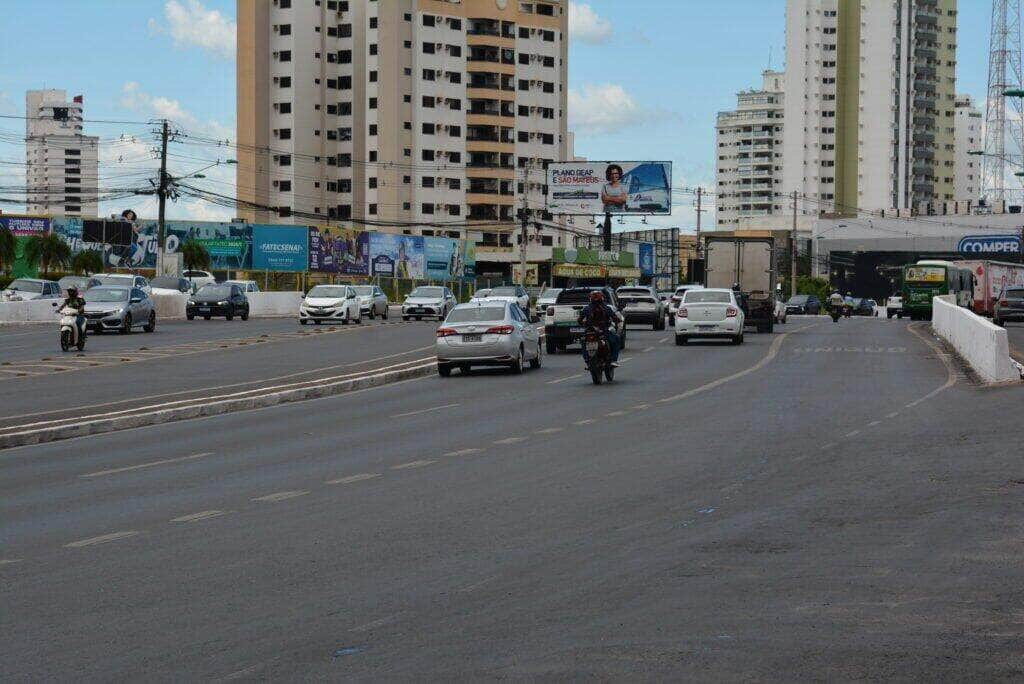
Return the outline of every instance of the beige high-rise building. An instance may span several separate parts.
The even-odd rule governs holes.
[[[80,216],[93,217],[98,215],[98,137],[83,135],[83,96],[77,96],[69,101],[65,90],[48,89],[26,91],[26,184],[28,193],[26,207],[27,213],[56,216]]]
[[[566,129],[568,12],[566,0],[238,0],[237,82],[238,195],[241,200],[274,208],[273,212],[240,206],[238,214],[254,221],[309,223],[311,214],[381,229],[471,238],[488,244],[507,244],[525,192],[531,209],[543,208],[544,161],[566,159],[571,143]],[[544,243],[558,245],[563,233],[545,231]]]

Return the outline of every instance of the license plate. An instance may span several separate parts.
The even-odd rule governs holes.
[[[718,326],[714,325],[697,325],[698,329],[705,330],[712,330],[716,328]]]
[[[585,332],[585,328],[581,327],[571,327],[570,329],[570,333],[583,333]]]
[[[212,309],[209,307],[199,307],[198,311],[199,310],[201,312],[208,312]]]
[[[462,337],[463,342],[482,342],[482,334],[463,334]]]

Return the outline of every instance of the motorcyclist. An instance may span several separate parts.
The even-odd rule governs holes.
[[[85,335],[85,323],[86,319],[84,314],[85,304],[85,300],[80,296],[76,287],[72,286],[67,289],[67,295],[60,309],[69,308],[77,310],[76,324],[79,340]]]
[[[600,331],[602,331],[609,346],[609,350],[612,367],[618,367],[619,347],[619,337],[617,333],[617,323],[622,320],[620,314],[605,303],[602,291],[595,290],[590,293],[588,305],[581,310],[578,316],[578,321],[581,325],[593,327]],[[588,367],[590,362],[589,354],[584,343],[583,348],[583,358]]]
[[[842,311],[842,309],[845,305],[845,300],[842,294],[836,288],[828,298],[828,305],[831,310],[835,310]]]

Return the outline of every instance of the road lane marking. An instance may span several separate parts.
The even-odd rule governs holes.
[[[340,484],[348,484],[380,477],[380,473],[363,473],[326,481],[325,484],[333,485]]]
[[[652,346],[653,347],[648,347],[643,349],[642,352],[649,352],[654,350],[656,348]]]
[[[464,449],[448,452],[442,455],[445,457],[456,457],[470,455],[484,451],[480,448],[466,448]]]
[[[882,422],[878,420],[876,420],[869,423],[868,422],[868,427],[873,427],[878,425]]]
[[[536,434],[552,434],[563,431],[565,429],[561,427],[551,427],[547,428],[541,429],[533,431]]]
[[[419,460],[397,465],[391,466],[390,470],[397,470],[417,468],[426,466],[437,462],[434,460],[425,459],[427,460]]]
[[[459,406],[461,404],[455,403],[434,407],[392,415],[391,418],[401,418],[442,410]]]
[[[479,581],[460,588],[455,591],[462,592],[468,592],[473,591],[480,588],[485,585],[490,583],[499,578],[497,574]]]
[[[208,510],[178,517],[171,520],[171,522],[188,522],[186,523],[196,522],[225,515],[227,511],[219,510]]]
[[[141,533],[139,531],[130,530],[126,531],[121,531],[80,540],[66,544],[65,548],[79,548],[106,543],[135,536]]]
[[[822,447],[822,450],[828,450],[836,446],[835,442],[831,442],[826,444]]]
[[[670,337],[664,337],[666,338],[659,339],[658,342],[660,344],[667,342],[672,338]]]
[[[605,416],[610,417],[614,417],[626,415],[626,411],[617,410],[619,411],[614,411],[606,413]]]
[[[589,419],[585,419],[579,420],[574,422],[574,424],[579,426],[591,424],[596,422],[596,419],[592,418],[587,418]]]
[[[311,493],[307,490],[293,490],[291,491],[286,491],[278,492],[263,496],[251,499],[251,501],[258,502],[278,502],[302,496]]]
[[[844,438],[850,438],[860,434],[861,430],[857,429],[849,432],[844,435]]]
[[[634,410],[643,410],[648,408],[652,405],[645,403],[642,404],[635,405],[631,408]]]
[[[513,444],[524,441],[528,438],[517,435],[516,437],[509,437],[494,441],[493,444],[500,445],[508,445]]]
[[[349,631],[358,632],[366,631],[389,624],[395,620],[395,616],[389,616],[387,617],[381,618],[364,624],[353,628]]]
[[[17,563],[23,562],[24,559],[0,559],[0,566],[16,564]]]
[[[919,328],[925,324],[918,325],[912,324],[907,326],[908,330],[924,342],[939,358],[947,370],[947,381],[941,386],[920,398],[910,403],[906,404],[906,408],[911,408],[938,395],[938,394],[955,385],[957,381],[957,377],[955,369],[947,354],[932,341],[928,339],[919,332]]]
[[[558,379],[546,382],[548,384],[557,384],[569,380],[577,378],[583,377],[583,373],[577,373],[579,374],[572,375]]]
[[[194,454],[187,456],[169,459],[165,459],[136,465],[93,472],[91,473],[80,475],[81,478],[93,478],[143,469],[172,463],[176,463],[199,459],[210,455],[214,452],[201,452],[203,453]]]
[[[888,419],[892,419],[897,417],[898,415],[899,417],[899,412],[893,412],[888,414],[887,414],[886,418]]]

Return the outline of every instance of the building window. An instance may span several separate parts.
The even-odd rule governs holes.
[[[371,70],[369,73],[369,82],[377,82],[378,78],[378,71],[376,70]]]
[[[433,135],[435,132],[435,124],[431,123],[426,123],[426,122],[422,124],[422,134]]]
[[[352,111],[351,106],[351,102],[343,102],[338,104],[338,115],[351,115]]]
[[[279,166],[291,166],[291,155],[280,155],[278,159]]]
[[[352,50],[341,50],[338,52],[337,61],[339,63],[346,64],[352,62]]]
[[[282,114],[288,114],[292,111],[290,102],[282,102],[278,104],[278,111]]]
[[[371,189],[376,189],[378,186],[378,181],[377,177],[369,177],[368,180],[368,187]]]
[[[457,190],[461,188],[461,180],[458,178],[448,178],[448,188],[451,190]]]
[[[378,161],[378,153],[376,150],[372,150],[370,151],[369,152],[369,161],[374,162]]]
[[[279,35],[284,36],[291,35],[291,24],[283,24],[279,26]]]
[[[372,203],[368,205],[368,213],[371,215],[376,215],[377,213],[377,209],[378,205],[376,203]]]
[[[434,108],[435,104],[434,96],[422,96],[422,106],[426,108]]]
[[[422,18],[422,25],[426,27],[431,27],[435,26],[435,17],[432,15],[424,14]]]
[[[555,38],[555,32],[546,30],[543,33],[543,40],[546,42],[554,42]]]
[[[435,71],[432,69],[423,69],[422,76],[423,80],[430,81],[435,81]]]
[[[435,54],[435,46],[433,42],[424,42],[422,45],[422,49],[423,53],[428,54]]]
[[[452,163],[461,163],[461,152],[449,152],[449,161]]]
[[[378,18],[376,17],[370,17],[369,20],[369,27],[370,29],[374,29],[378,28]]]
[[[376,97],[371,97],[368,101],[368,108],[371,109],[376,109],[377,107],[378,101]]]
[[[278,79],[278,83],[279,87],[284,88],[291,88],[291,77],[283,76]]]
[[[283,62],[287,62],[291,61],[291,51],[279,51],[279,61]]]
[[[282,192],[291,192],[291,181],[279,181],[279,190]]]
[[[449,136],[456,137],[461,137],[461,126],[457,125],[453,125],[449,126]]]
[[[278,138],[283,140],[291,138],[291,130],[287,128],[278,130]]]
[[[423,161],[434,161],[435,157],[434,150],[427,149],[423,149],[421,153],[421,157]]]
[[[525,27],[519,27],[519,39],[529,39],[530,35],[529,29]]]
[[[454,18],[449,18],[449,25],[452,30],[460,31],[462,26],[460,19]]]
[[[291,7],[291,0],[278,0],[279,7],[282,9],[287,9]]]
[[[434,214],[434,207],[432,203],[421,203],[421,212],[424,214]]]
[[[374,43],[369,45],[369,55],[374,56],[378,54],[378,44]]]
[[[424,176],[421,180],[422,187],[427,188],[435,188],[435,181],[434,177],[430,176]]]
[[[368,133],[370,136],[374,136],[378,134],[378,128],[377,124],[370,124],[368,128]]]
[[[448,213],[451,216],[457,216],[461,215],[461,206],[454,204],[447,205]]]
[[[411,122],[406,121],[406,122],[403,123],[403,128],[406,130],[411,130]]]

